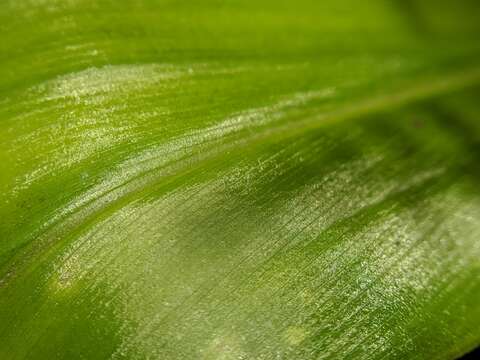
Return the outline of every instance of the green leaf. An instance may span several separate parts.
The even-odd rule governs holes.
[[[480,103],[479,1],[342,0],[172,1],[3,0],[0,7],[0,359],[455,359],[480,344]]]

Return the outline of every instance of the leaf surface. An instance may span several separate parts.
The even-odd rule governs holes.
[[[480,81],[479,2],[356,0],[244,1],[167,1],[5,0],[0,5],[0,359],[455,359],[480,344],[480,146]]]

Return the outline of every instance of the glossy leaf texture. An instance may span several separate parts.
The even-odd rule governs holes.
[[[170,1],[4,0],[0,4],[0,359],[454,359],[480,345],[480,41],[479,1],[343,0]]]

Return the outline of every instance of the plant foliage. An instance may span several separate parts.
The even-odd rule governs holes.
[[[480,6],[478,1],[344,0],[231,0],[175,1],[2,0],[0,8],[0,359],[454,359],[480,344],[480,87]]]

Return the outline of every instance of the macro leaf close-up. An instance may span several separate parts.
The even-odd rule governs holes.
[[[0,360],[27,359],[217,359],[226,360],[395,359],[456,360],[480,347],[480,2],[476,0],[254,0],[0,0]]]

